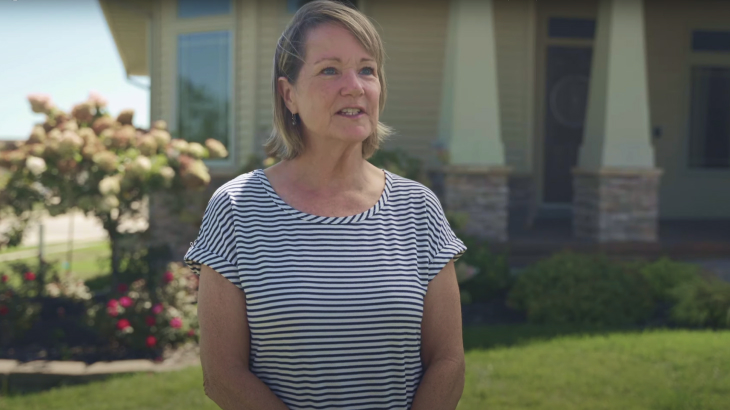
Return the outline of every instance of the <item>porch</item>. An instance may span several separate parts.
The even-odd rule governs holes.
[[[522,267],[562,250],[573,250],[577,252],[603,253],[613,258],[629,260],[640,258],[654,259],[665,256],[678,260],[693,261],[703,261],[711,269],[727,270],[730,274],[730,219],[706,220],[659,220],[657,242],[598,242],[588,239],[576,238],[573,233],[572,218],[557,216],[537,217],[530,227],[516,222],[509,225],[509,241],[502,243],[494,243],[493,250],[502,252],[509,251],[511,266]],[[717,260],[724,260],[728,263],[718,265]]]

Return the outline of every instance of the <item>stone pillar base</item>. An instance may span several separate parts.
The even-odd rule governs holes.
[[[573,231],[576,238],[595,240],[599,242],[656,242],[658,235],[658,189],[661,170],[657,169],[636,170],[612,169],[604,169],[597,171],[574,169]]]
[[[509,195],[508,176],[510,171],[509,167],[465,166],[452,165],[444,167],[445,177],[445,210],[449,212],[462,213],[468,216],[468,222],[462,230],[465,234],[483,239],[499,242],[506,242],[508,238],[507,230],[508,222],[508,209]]]

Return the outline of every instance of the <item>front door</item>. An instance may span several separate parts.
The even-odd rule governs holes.
[[[579,149],[581,144],[586,113],[592,53],[592,47],[548,46],[547,50],[545,107],[544,176],[543,202],[555,204],[573,203],[573,180],[571,171],[577,165]]]

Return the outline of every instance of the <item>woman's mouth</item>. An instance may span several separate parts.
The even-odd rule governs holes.
[[[365,115],[365,112],[357,108],[347,108],[345,109],[341,110],[336,114],[349,118],[358,118]]]

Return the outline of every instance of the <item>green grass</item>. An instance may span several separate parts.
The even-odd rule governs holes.
[[[67,410],[115,410],[119,409],[152,410],[219,409],[217,405],[205,396],[203,389],[202,367],[198,366],[184,370],[166,373],[146,373],[115,376],[100,382],[95,382],[85,385],[56,388],[42,393],[5,398],[0,398],[0,410],[44,410],[48,409]]]
[[[102,241],[85,244],[81,248],[72,250],[71,271],[76,277],[85,281],[110,274],[110,251],[108,241]],[[52,254],[46,255],[47,262],[54,264],[60,273],[66,272],[62,265],[67,259],[67,252],[61,252]],[[27,262],[36,265],[38,258],[36,256],[18,260]],[[0,267],[10,263],[11,262],[0,262]],[[21,280],[19,277],[14,277],[15,281]]]
[[[726,410],[730,394],[730,332],[692,331],[608,332],[596,329],[585,331],[577,329],[527,325],[523,326],[473,327],[464,329],[467,367],[465,389],[458,410],[504,409],[569,410],[621,409],[662,410]],[[0,399],[0,409],[27,410],[52,408],[61,410],[186,409],[218,409],[216,405],[205,396],[202,387],[202,372],[199,366],[172,373],[118,376],[106,381],[80,386],[64,387],[40,393]]]
[[[487,409],[493,410],[508,409],[574,410],[583,409],[714,410],[727,409],[730,393],[730,332],[656,330],[640,333],[612,333],[596,336],[568,336],[545,340],[534,340],[515,347],[502,347],[489,350],[472,350],[467,355],[466,386],[458,410]]]

